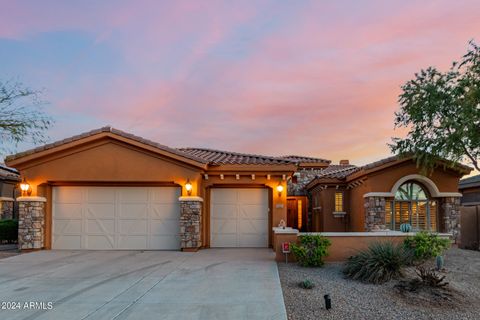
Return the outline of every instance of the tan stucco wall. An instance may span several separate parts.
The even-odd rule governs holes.
[[[396,244],[402,243],[408,235],[392,236],[346,236],[327,237],[331,242],[331,246],[328,247],[328,256],[324,258],[324,261],[331,262],[338,262],[345,261],[350,257],[365,249],[372,243],[385,241],[386,242],[392,242]],[[275,239],[276,245],[273,247],[276,255],[276,261],[281,262],[285,262],[285,255],[282,251],[281,244],[284,242],[297,243],[298,241],[297,235],[287,234],[276,234]],[[296,260],[291,252],[288,257],[288,262],[293,262]]]
[[[41,161],[32,164],[25,168],[20,168],[22,177],[26,177],[32,188],[32,195],[37,195],[37,186],[48,181],[87,181],[132,182],[136,181],[149,182],[172,182],[184,186],[187,179],[191,180],[193,187],[193,194],[196,194],[201,178],[201,171],[193,167],[180,165],[166,158],[115,142],[105,142],[92,144],[74,152],[70,151],[58,154]],[[182,189],[182,193],[187,192]]]

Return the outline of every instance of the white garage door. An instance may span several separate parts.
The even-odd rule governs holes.
[[[211,190],[210,215],[210,226],[211,232],[210,247],[268,247],[268,193],[267,189],[245,189],[219,188]]]
[[[179,231],[179,220],[180,212],[178,199],[181,189],[173,187],[97,187],[53,187],[53,241],[52,248],[57,249],[159,249],[172,250],[180,248]]]

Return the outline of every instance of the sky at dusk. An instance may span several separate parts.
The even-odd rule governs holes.
[[[445,70],[465,53],[470,39],[480,42],[480,0],[350,1],[22,1],[0,0],[0,78],[19,80],[31,88],[43,90],[43,99],[50,103],[44,109],[57,120],[49,133],[52,141],[107,125],[174,147],[202,147],[274,155],[297,154],[322,157],[334,160],[349,159],[356,164],[363,164],[390,155],[387,145],[391,136],[403,133],[393,129],[393,120],[401,85],[413,77],[414,73],[431,65]]]

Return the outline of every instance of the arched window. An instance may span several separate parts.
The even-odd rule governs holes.
[[[437,202],[431,198],[423,186],[414,181],[407,181],[399,187],[395,194],[393,201],[386,201],[386,227],[392,230],[400,230],[400,225],[404,223],[409,223],[415,231],[422,230],[437,231]]]

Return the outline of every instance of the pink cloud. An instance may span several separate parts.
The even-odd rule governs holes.
[[[11,2],[6,4],[12,14],[0,21],[0,37],[23,39],[36,32],[74,29],[93,34],[97,44],[105,44],[117,50],[129,72],[111,77],[94,74],[81,74],[70,94],[54,101],[58,109],[66,113],[90,115],[96,119],[173,146],[195,145],[257,153],[276,154],[295,153],[337,159],[346,158],[362,163],[389,154],[387,144],[391,136],[404,133],[393,130],[393,114],[396,109],[400,86],[422,68],[433,64],[443,69],[463,54],[468,40],[480,36],[479,4],[475,1],[442,1],[354,2],[314,2],[292,5],[263,2],[167,2],[147,1],[140,4],[128,2],[70,6],[66,4],[26,5]],[[57,72],[58,82],[68,82],[69,74],[65,70]],[[66,136],[77,132],[64,132]]]

